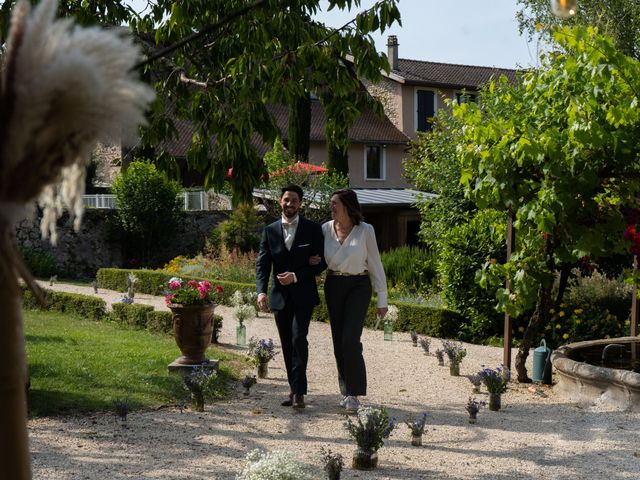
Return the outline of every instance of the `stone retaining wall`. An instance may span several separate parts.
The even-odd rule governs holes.
[[[75,232],[68,214],[64,214],[57,224],[58,239],[57,246],[52,246],[49,241],[41,239],[40,230],[41,214],[32,220],[25,220],[16,225],[16,237],[18,245],[22,248],[36,249],[51,252],[56,259],[59,277],[72,278],[94,278],[97,270],[104,267],[127,267],[130,259],[125,259],[122,241],[109,225],[114,219],[115,210],[89,209],[85,211],[80,232]],[[181,226],[172,240],[167,245],[159,245],[157,251],[162,262],[180,255],[193,255],[201,251],[205,245],[205,241],[216,226],[228,217],[227,213],[215,211],[199,211],[195,212],[186,212]],[[145,265],[134,265],[141,267]]]

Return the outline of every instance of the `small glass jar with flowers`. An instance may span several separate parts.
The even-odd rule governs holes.
[[[352,460],[352,468],[359,470],[371,470],[377,468],[378,458],[377,451],[384,445],[384,441],[388,438],[395,427],[396,423],[389,415],[384,407],[375,408],[371,407],[362,407],[358,409],[355,423],[349,418],[345,424],[345,428],[357,444],[357,449],[354,453]]]
[[[251,358],[252,363],[256,366],[258,378],[266,378],[268,374],[268,362],[275,357],[276,353],[274,343],[271,338],[267,340],[263,339],[259,339],[256,337],[252,337],[249,342],[247,355]]]
[[[494,369],[482,365],[482,370],[478,372],[489,394],[489,409],[493,411],[498,411],[501,407],[501,395],[507,390],[507,386],[510,379],[510,370],[502,365]]]
[[[205,280],[190,280],[185,282],[181,278],[173,277],[168,282],[169,293],[165,296],[165,301],[168,307],[173,313],[172,328],[176,342],[182,354],[174,363],[189,365],[203,364],[206,360],[205,353],[211,341],[213,329],[213,321],[216,297],[224,291],[220,285],[214,288],[211,283]]]
[[[389,305],[386,313],[384,317],[378,321],[383,320],[384,341],[393,341],[393,335],[394,325],[398,318],[398,314],[399,312],[397,306],[393,305]]]
[[[245,300],[245,296],[242,291],[236,290],[230,299],[233,306],[233,314],[238,322],[236,329],[236,345],[244,347],[246,344],[246,327],[243,322],[248,319],[256,316],[256,308]]]
[[[465,408],[469,416],[468,420],[470,424],[475,424],[477,421],[477,415],[481,407],[485,406],[487,402],[475,400],[477,399],[470,397],[469,398]]]
[[[467,352],[462,343],[462,342],[451,341],[449,340],[443,340],[442,343],[443,350],[449,359],[450,371],[450,376],[460,376],[460,364],[465,356]]]
[[[424,433],[426,422],[427,414],[428,413],[424,412],[421,417],[416,420],[412,421],[406,421],[405,423],[411,431],[411,437],[412,435],[411,444],[413,446],[422,446],[422,437]]]

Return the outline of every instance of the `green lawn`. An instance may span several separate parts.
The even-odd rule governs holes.
[[[30,417],[66,413],[84,413],[94,411],[112,410],[114,400],[127,400],[134,410],[154,407],[187,399],[188,395],[177,375],[169,374],[166,366],[181,354],[171,336],[154,334],[141,330],[126,329],[111,323],[90,321],[60,313],[25,310],[24,314],[27,354],[31,383],[28,399]],[[238,356],[210,350],[209,356],[222,360],[216,396],[223,397],[230,380],[237,379],[239,367],[245,361]]]

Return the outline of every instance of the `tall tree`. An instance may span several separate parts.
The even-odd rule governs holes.
[[[577,13],[571,20],[564,21],[554,16],[549,6],[549,0],[517,0],[523,8],[516,14],[521,33],[526,32],[531,38],[541,32],[550,41],[550,33],[553,28],[564,23],[597,26],[603,34],[610,35],[614,40],[615,44],[620,51],[635,58],[640,58],[640,2],[636,0],[580,0]]]
[[[515,212],[516,250],[508,262],[488,261],[480,277],[482,282],[492,281],[498,285],[508,277],[511,287],[498,289],[498,308],[514,316],[533,310],[516,358],[516,367],[519,382],[529,381],[525,364],[532,343],[548,320],[553,302],[551,294],[553,281],[558,265],[576,262],[584,256],[599,256],[624,251],[627,247],[623,235],[627,222],[624,214],[625,208],[636,207],[640,186],[640,175],[638,133],[640,129],[640,62],[616,50],[612,40],[584,27],[565,28],[554,32],[554,38],[562,53],[547,55],[540,70],[528,72],[517,86],[507,85],[506,78],[483,91],[482,107],[471,103],[454,106],[453,114],[465,124],[458,141],[457,152],[462,168],[461,180],[479,208],[511,209]]]
[[[158,98],[149,115],[149,126],[143,130],[142,144],[154,146],[177,134],[174,119],[185,119],[192,122],[195,128],[187,153],[188,168],[204,172],[205,187],[222,189],[229,167],[243,171],[231,179],[235,202],[247,199],[266,170],[252,143],[255,133],[271,145],[279,132],[267,108],[269,102],[288,104],[308,91],[315,92],[332,122],[328,122],[324,134],[345,150],[348,144],[347,135],[335,135],[336,130],[349,127],[366,106],[382,116],[383,106],[368,95],[358,79],[363,78],[375,82],[381,78],[381,71],[390,70],[386,55],[377,52],[371,33],[384,30],[401,20],[396,0],[380,0],[339,29],[331,29],[311,18],[320,8],[320,0],[193,0],[182,2],[163,0],[152,1],[142,14],[133,13],[125,0],[88,1],[68,0],[60,2],[60,12],[88,22],[93,19],[109,25],[128,23],[156,60],[144,66],[143,74],[154,79]],[[328,9],[348,9],[361,6],[361,0],[328,0]],[[7,31],[9,8],[16,2],[8,1],[0,9],[0,31]],[[158,159],[162,167],[177,172],[176,163],[165,155]]]
[[[205,187],[222,188],[229,167],[240,168],[244,174],[233,177],[231,181],[236,202],[248,197],[266,169],[252,144],[252,134],[258,134],[271,145],[279,131],[267,109],[268,102],[289,104],[309,91],[316,92],[328,116],[335,119],[335,123],[327,122],[326,136],[337,140],[341,147],[346,148],[348,137],[335,135],[336,130],[352,124],[366,105],[382,114],[382,106],[367,95],[358,78],[366,78],[375,81],[381,78],[381,71],[389,68],[386,56],[376,51],[371,32],[382,31],[400,19],[396,0],[381,0],[339,30],[330,29],[312,19],[319,7],[319,0],[258,0],[239,18],[228,20],[239,9],[247,6],[246,0],[192,0],[185,2],[160,0],[152,7],[150,16],[132,19],[132,27],[144,38],[153,34],[154,47],[172,44],[196,32],[208,33],[174,51],[153,68],[160,81],[156,83],[160,100],[152,112],[150,128],[146,130],[143,140],[153,145],[174,130],[171,119],[166,113],[170,104],[173,116],[192,120],[196,128],[187,155],[188,167],[205,172]],[[359,7],[360,0],[329,0],[329,8]],[[221,28],[211,30],[209,25],[221,23]],[[217,141],[209,142],[214,134]]]

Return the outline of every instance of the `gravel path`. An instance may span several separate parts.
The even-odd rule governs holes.
[[[61,417],[30,420],[29,429],[35,479],[233,479],[245,463],[244,457],[252,448],[293,451],[299,459],[317,466],[319,478],[323,478],[318,456],[321,446],[343,454],[347,464],[342,479],[383,479],[627,479],[640,478],[640,414],[615,412],[563,403],[548,386],[540,396],[529,393],[526,385],[512,384],[503,396],[501,412],[481,410],[476,425],[469,425],[464,407],[472,389],[466,376],[476,372],[482,364],[496,367],[501,361],[502,349],[466,344],[468,353],[461,366],[461,377],[450,377],[448,367],[438,367],[435,357],[423,355],[420,349],[413,347],[408,334],[395,333],[393,342],[384,342],[380,331],[365,330],[363,339],[370,394],[362,399],[365,405],[384,405],[399,422],[418,417],[423,410],[429,414],[422,447],[411,447],[409,429],[401,423],[379,453],[379,468],[371,472],[351,471],[350,460],[355,447],[343,426],[345,419],[339,401],[335,367],[328,325],[313,322],[310,329],[309,392],[306,409],[299,412],[278,405],[288,391],[281,355],[270,362],[269,377],[253,387],[249,398],[239,392],[228,401],[206,405],[203,414],[173,409],[130,413],[127,429],[120,428],[109,413],[83,417]],[[263,315],[247,322],[247,336],[278,337],[272,315]],[[235,322],[228,307],[219,307],[216,311],[224,316],[220,347],[235,350]],[[163,298],[136,294],[136,301],[165,309]],[[54,289],[91,294],[93,289],[56,283]],[[110,304],[118,301],[123,294],[101,289],[98,294]],[[434,338],[432,345],[439,346],[439,340]],[[475,396],[486,400],[484,393]]]

